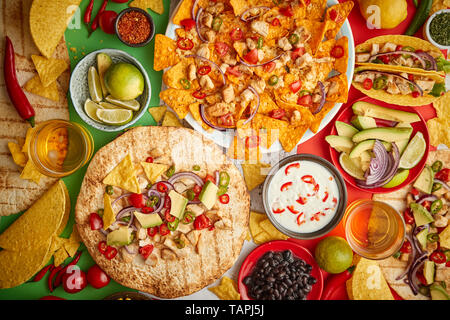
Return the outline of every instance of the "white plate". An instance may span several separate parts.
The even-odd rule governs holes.
[[[215,130],[211,132],[205,131],[198,122],[194,119],[190,113],[184,118],[195,130],[200,132],[220,146],[227,148],[230,146],[234,136],[234,130],[221,131]],[[347,18],[337,36],[339,38],[343,36],[347,36],[349,43],[349,52],[347,73],[346,73],[348,81],[348,89],[350,89],[351,84],[351,80],[353,77],[355,62],[354,47],[355,49],[353,34]],[[320,125],[318,132],[319,132],[332,120],[339,110],[343,103],[336,103],[329,113],[325,116]],[[176,35],[175,30],[180,27],[172,22],[173,15],[176,13],[181,3],[181,0],[170,18],[166,31],[166,36],[173,39],[176,39]],[[273,152],[277,152],[283,149],[279,141],[277,141],[268,149],[262,148],[262,153]],[[315,135],[311,130],[308,130],[301,139],[298,144],[305,142],[310,139]],[[327,3],[328,7],[339,3],[337,0],[328,0]],[[163,82],[162,86],[162,90],[167,88]]]

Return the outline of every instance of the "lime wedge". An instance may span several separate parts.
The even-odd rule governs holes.
[[[383,186],[381,187],[386,188],[391,188],[395,187],[399,185],[405,181],[409,175],[409,170],[399,170],[389,182]]]
[[[359,165],[358,162],[349,157],[347,153],[342,152],[339,158],[339,162],[341,166],[348,174],[357,179],[364,180],[364,172]]]
[[[98,104],[100,105],[105,109],[124,109],[120,107],[111,103],[102,101]]]
[[[103,122],[98,118],[96,113],[98,109],[102,109],[102,106],[101,106],[90,99],[87,99],[84,105],[84,109],[87,115],[92,119],[98,122]]]
[[[96,113],[97,117],[103,122],[107,124],[114,125],[122,125],[127,123],[131,120],[133,116],[133,112],[131,110],[121,109],[98,109]]]
[[[134,100],[128,100],[124,101],[116,99],[109,95],[105,99],[112,104],[116,105],[116,106],[135,111],[138,111],[140,108],[140,104],[138,101]]]
[[[399,167],[405,169],[410,169],[416,166],[420,161],[424,155],[426,148],[426,142],[421,132],[417,132],[415,136],[411,140],[408,144],[402,155],[400,159]]]
[[[88,81],[89,91],[91,98],[94,102],[98,102],[102,101],[103,96],[102,92],[100,79],[97,71],[95,67],[91,66],[89,69],[88,74]]]

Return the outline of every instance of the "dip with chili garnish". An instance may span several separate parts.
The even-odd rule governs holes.
[[[132,46],[138,46],[143,45],[147,43],[151,40],[153,33],[153,25],[150,17],[145,11],[135,8],[131,8],[125,10],[118,16],[116,26],[116,32],[120,40],[126,44]]]

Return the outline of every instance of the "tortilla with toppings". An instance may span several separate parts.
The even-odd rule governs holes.
[[[235,263],[247,234],[250,205],[248,191],[240,173],[217,146],[197,132],[186,128],[164,127],[139,127],[128,131],[98,151],[92,160],[83,181],[75,210],[75,216],[78,230],[82,239],[96,263],[116,281],[125,286],[150,293],[158,297],[171,298],[188,295],[199,290],[215,281]],[[127,229],[128,222],[121,221],[128,217],[119,216],[119,212],[131,204],[137,206],[134,198],[142,197],[136,194],[132,198],[124,189],[105,185],[102,180],[128,155],[136,168],[136,176],[147,199],[143,208],[134,211],[134,222],[129,222],[133,235],[127,245],[114,244],[110,241],[114,232]],[[90,215],[103,207],[104,192],[109,192],[117,221],[104,233],[90,228]],[[167,165],[169,169],[152,184],[140,163],[144,161],[153,164]],[[198,177],[203,185],[201,192],[188,186],[188,182],[183,180],[175,182],[171,179],[173,190],[168,183],[169,179],[182,172]],[[106,241],[119,252],[110,260],[98,250],[100,241]],[[207,204],[204,195],[207,188],[213,190],[213,199],[217,197],[224,185],[227,197]],[[164,220],[155,228],[142,222],[138,211],[143,212],[148,211],[144,215]],[[174,211],[181,206],[179,199],[185,198],[193,199],[193,203],[186,201],[182,210],[185,214],[172,226]],[[208,217],[207,228],[202,227],[197,219]],[[164,209],[157,211],[156,204],[164,203]],[[169,209],[165,208],[167,196],[170,198]],[[170,191],[161,189],[164,185],[169,186]],[[150,196],[149,190],[159,191]],[[193,197],[189,198],[190,189],[194,192]],[[156,229],[156,234],[148,235]],[[218,186],[212,184],[218,180]],[[150,254],[144,252],[150,248]],[[116,200],[122,195],[123,199]],[[151,176],[154,179],[153,170]],[[167,233],[167,227],[171,232]]]

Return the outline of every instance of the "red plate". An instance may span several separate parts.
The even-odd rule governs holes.
[[[307,297],[308,300],[319,300],[322,294],[323,286],[323,276],[315,260],[309,251],[300,245],[294,242],[286,240],[280,240],[276,241],[271,241],[259,246],[248,255],[242,264],[239,272],[238,281],[238,288],[241,296],[241,300],[251,300],[247,293],[247,288],[243,281],[244,278],[251,273],[260,257],[268,251],[278,251],[291,250],[294,256],[303,260],[312,266],[311,275],[317,279],[317,282],[313,285]]]
[[[414,108],[394,105],[390,104],[368,97],[364,97],[357,100],[350,104],[341,111],[335,120],[351,124],[349,123],[353,115],[352,106],[356,101],[363,101],[375,104],[380,106],[403,111],[412,112],[418,114],[420,121],[411,124],[413,131],[411,135],[411,139],[419,130],[422,134],[426,142],[426,148],[424,156],[418,164],[410,170],[408,178],[401,184],[392,188],[384,188],[380,187],[372,189],[366,189],[356,186],[355,179],[343,170],[339,162],[339,157],[340,153],[330,146],[329,146],[332,161],[343,177],[349,184],[358,189],[365,192],[376,193],[389,193],[402,188],[416,179],[424,167],[428,156],[430,146],[429,143],[429,135],[425,120],[420,114],[416,112]],[[334,125],[332,126],[331,135],[337,135],[337,131]]]

